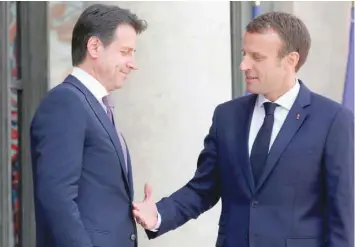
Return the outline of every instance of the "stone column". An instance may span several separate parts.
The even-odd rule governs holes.
[[[135,200],[142,200],[144,183],[149,182],[153,187],[153,197],[157,200],[170,194],[185,184],[195,173],[197,158],[203,146],[203,140],[209,129],[214,108],[220,103],[231,99],[232,91],[231,79],[230,2],[116,2],[120,7],[128,8],[147,21],[149,26],[147,31],[138,38],[136,59],[140,70],[133,72],[123,89],[114,93],[116,121],[127,139],[133,162],[135,196]],[[140,246],[149,247],[177,247],[214,246],[218,229],[218,219],[220,212],[220,203],[195,221],[191,221],[182,227],[155,240],[148,241],[143,231],[139,230],[139,240]]]

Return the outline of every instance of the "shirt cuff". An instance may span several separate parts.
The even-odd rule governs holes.
[[[157,232],[159,230],[161,223],[161,216],[158,211],[158,217],[157,215],[158,219],[157,223],[155,227],[155,228],[150,231],[154,232]]]

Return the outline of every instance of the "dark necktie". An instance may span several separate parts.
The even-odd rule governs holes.
[[[109,119],[114,126],[115,126],[119,139],[124,157],[126,171],[127,173],[127,149],[122,135],[115,125],[113,115],[113,105],[109,96],[106,96],[102,98],[102,102],[103,102],[107,110],[106,111],[107,114]]]
[[[250,158],[255,184],[257,184],[259,180],[267,158],[269,151],[270,142],[274,121],[274,111],[278,105],[274,103],[268,102],[264,103],[265,116],[263,124],[258,133],[253,145]]]

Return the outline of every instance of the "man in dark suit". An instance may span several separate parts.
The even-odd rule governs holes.
[[[302,81],[296,78],[296,73],[305,62],[310,48],[311,38],[303,22],[293,15],[277,12],[272,12],[260,16],[249,23],[243,40],[243,58],[240,67],[245,74],[248,91],[252,94],[221,104],[215,109],[211,128],[204,142],[204,148],[199,157],[195,175],[186,185],[168,197],[164,198],[156,204],[151,200],[151,188],[147,185],[145,201],[134,204],[133,212],[138,222],[145,228],[149,238],[156,238],[198,216],[215,205],[221,197],[222,205],[216,247],[354,247],[353,211],[354,193],[353,189],[354,161],[354,117],[350,111],[333,101],[310,91]]]
[[[135,221],[131,211],[133,196],[132,173],[129,153],[123,138],[114,122],[112,105],[110,102],[109,93],[121,87],[131,70],[136,69],[133,58],[136,47],[136,36],[146,29],[146,24],[130,11],[114,6],[95,4],[87,8],[79,18],[73,30],[72,45],[72,61],[74,68],[72,74],[45,96],[34,116],[31,126],[31,142],[33,165],[37,236],[37,247],[88,247],[99,246],[116,247],[121,246],[130,247],[137,246]]]

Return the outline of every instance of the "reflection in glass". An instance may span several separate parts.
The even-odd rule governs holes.
[[[12,178],[12,195],[13,215],[14,235],[14,239],[15,247],[19,247],[20,222],[21,217],[20,214],[20,186],[19,182],[20,176],[20,166],[19,161],[20,163],[19,150],[19,138],[18,115],[18,97],[17,90],[12,89],[10,94],[11,106],[11,156]]]
[[[10,118],[11,134],[11,148],[10,146],[11,154],[12,182],[12,208],[13,216],[14,238],[14,247],[19,247],[20,243],[21,220],[20,209],[20,168],[19,145],[19,127],[18,123],[19,95],[18,96],[19,91],[15,89],[11,89],[10,98],[10,108],[11,114]],[[11,80],[10,84],[18,80],[19,76],[18,66],[17,41],[18,37],[17,14],[17,2],[9,2],[9,36],[9,55]]]
[[[12,1],[13,2],[9,2],[9,37],[10,51],[9,49],[10,61],[11,75],[13,80],[17,80],[19,76],[18,66],[17,41],[18,36],[17,33],[18,29],[17,24],[17,3]]]

